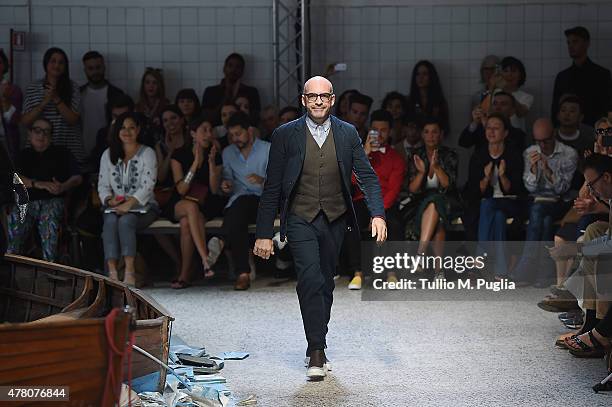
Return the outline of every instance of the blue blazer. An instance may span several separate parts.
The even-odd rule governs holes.
[[[285,124],[276,129],[271,138],[271,145],[263,193],[260,199],[256,227],[256,237],[272,239],[274,232],[273,226],[275,218],[280,210],[281,228],[280,226],[281,239],[285,240],[289,204],[293,196],[292,194],[301,174],[305,157],[306,143],[306,114],[300,118]],[[366,155],[359,136],[354,126],[331,115],[331,127],[333,134],[338,164],[342,180],[342,192],[349,214],[348,223],[358,230],[358,223],[356,218],[351,195],[351,175],[354,170],[359,185],[364,194],[368,208],[372,217],[385,217],[385,213],[380,185],[377,177]]]

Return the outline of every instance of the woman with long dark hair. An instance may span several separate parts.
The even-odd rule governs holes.
[[[335,116],[343,120],[344,121],[349,109],[349,103],[350,97],[354,94],[359,92],[355,89],[350,89],[345,91],[338,97],[335,110]]]
[[[46,118],[52,125],[53,131],[53,139],[51,140],[54,145],[68,148],[78,161],[82,162],[85,158],[83,143],[79,128],[80,112],[80,93],[78,85],[70,79],[68,57],[62,49],[54,47],[46,51],[43,58],[43,67],[45,71],[45,77],[30,84],[27,89],[24,104],[24,111],[20,122],[29,128],[38,117]]]
[[[142,77],[139,94],[139,98],[135,106],[135,111],[138,112],[143,113],[148,120],[155,126],[161,126],[159,115],[163,108],[170,103],[165,94],[165,87],[164,80],[161,69],[148,67],[145,71]]]
[[[191,141],[173,153],[171,159],[171,167],[175,188],[174,193],[164,212],[165,216],[173,221],[180,223],[181,236],[180,240],[181,252],[181,267],[178,279],[173,282],[172,287],[176,289],[188,288],[192,279],[192,260],[195,247],[202,260],[205,279],[214,275],[207,262],[208,252],[206,241],[205,224],[206,220],[222,215],[225,204],[225,200],[217,195],[221,179],[222,165],[219,142],[215,138],[213,131],[213,120],[206,117],[198,117],[190,124],[191,136]]]
[[[194,89],[190,88],[186,88],[180,90],[177,94],[175,100],[175,105],[177,105],[182,112],[184,116],[185,122],[188,126],[192,120],[198,117],[201,111],[201,105],[198,97]]]
[[[408,99],[408,109],[416,114],[419,119],[430,118],[435,118],[439,120],[443,131],[448,135],[449,127],[449,116],[448,105],[443,92],[438,74],[433,64],[425,59],[417,63],[412,71],[410,93]]]
[[[101,159],[98,186],[98,194],[104,208],[104,220],[103,233],[104,251],[110,278],[118,279],[118,263],[120,255],[124,258],[125,264],[124,283],[131,285],[135,285],[136,232],[147,227],[157,218],[159,210],[153,194],[157,175],[157,159],[153,149],[143,145],[141,126],[137,114],[127,112],[118,117],[113,126],[109,147],[104,153]]]

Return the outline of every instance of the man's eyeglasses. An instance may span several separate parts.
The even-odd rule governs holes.
[[[602,172],[596,179],[591,182],[587,182],[586,185],[591,195],[596,198],[599,198],[599,196],[596,192],[594,188],[594,185],[602,178],[604,174]]]
[[[596,134],[599,136],[608,136],[612,135],[612,127],[608,127],[610,128],[602,128],[596,129]]]
[[[304,94],[305,99],[306,98],[309,103],[313,103],[317,101],[320,96],[322,103],[326,103],[330,101],[333,95],[332,93],[324,93],[320,94],[314,93],[307,93],[309,94]]]
[[[43,128],[36,126],[37,127],[32,127],[32,130],[34,134],[39,135],[43,134],[47,136],[50,136],[52,131],[50,128]]]

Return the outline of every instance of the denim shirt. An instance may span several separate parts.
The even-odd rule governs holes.
[[[230,180],[233,184],[232,194],[225,208],[229,208],[239,196],[246,195],[254,195],[261,196],[263,189],[263,184],[255,184],[248,181],[247,177],[253,173],[266,179],[266,172],[271,143],[257,139],[256,138],[247,159],[243,156],[237,146],[233,144],[225,148],[222,153],[223,169],[223,180]]]

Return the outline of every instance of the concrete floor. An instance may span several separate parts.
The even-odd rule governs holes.
[[[303,362],[305,342],[294,282],[260,277],[248,292],[235,292],[230,285],[196,286],[179,292],[162,287],[145,290],[177,317],[172,330],[192,346],[205,346],[211,354],[223,351],[247,351],[251,356],[243,361],[228,361],[222,372],[237,399],[256,394],[259,406],[500,406],[612,406],[612,394],[595,394],[590,387],[605,376],[604,360],[580,360],[553,346],[555,336],[565,332],[556,315],[541,310],[535,305],[545,294],[547,290],[525,289],[485,301],[438,301],[426,300],[384,301],[362,301],[360,292],[347,291],[345,279],[338,280],[328,337],[328,356],[333,363],[333,370],[323,383],[306,383]]]

